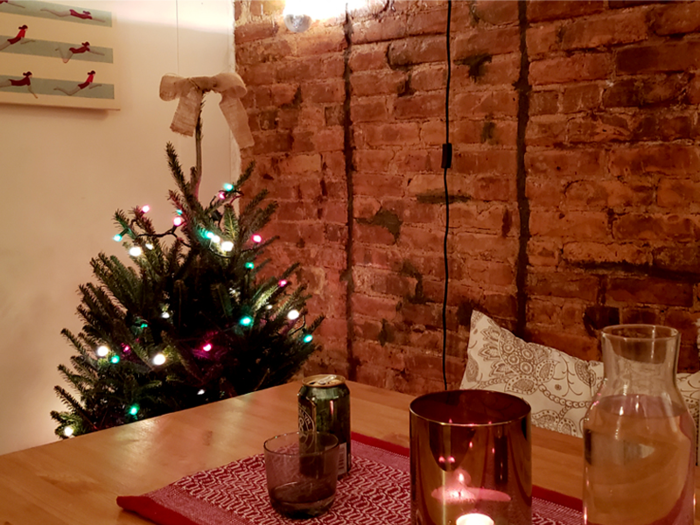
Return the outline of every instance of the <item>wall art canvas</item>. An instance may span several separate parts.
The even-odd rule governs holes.
[[[0,103],[58,106],[103,109],[119,109],[117,83],[117,70],[114,63],[115,17],[110,11],[36,0],[0,0]]]

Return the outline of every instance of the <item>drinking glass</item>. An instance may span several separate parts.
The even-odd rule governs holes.
[[[265,465],[268,490],[272,506],[276,511],[284,516],[294,519],[310,518],[323,514],[332,506],[335,496],[338,473],[339,448],[337,437],[331,434],[320,432],[311,432],[305,433],[294,432],[276,436],[265,441],[264,446]]]
[[[587,525],[692,525],[694,513],[695,429],[693,420],[676,385],[675,375],[680,341],[679,332],[672,328],[654,325],[621,325],[606,327],[601,333],[604,367],[604,380],[589,409],[583,423],[585,452],[584,471],[584,520]]]

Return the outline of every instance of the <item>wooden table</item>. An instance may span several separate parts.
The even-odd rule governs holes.
[[[285,385],[196,408],[71,439],[0,456],[0,523],[4,525],[84,525],[149,523],[132,514],[122,511],[115,503],[117,495],[136,495],[159,488],[197,471],[213,468],[250,455],[261,453],[264,439],[279,433],[295,430],[297,423],[296,394],[301,386],[298,382]],[[412,396],[350,382],[352,430],[408,447],[409,443],[409,406]],[[580,498],[582,489],[583,440],[533,427],[533,484]]]

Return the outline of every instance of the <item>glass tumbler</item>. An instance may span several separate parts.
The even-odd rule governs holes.
[[[276,511],[284,516],[294,519],[308,518],[320,515],[329,510],[335,498],[338,470],[339,447],[337,438],[333,434],[318,432],[305,433],[293,432],[272,437],[264,443],[264,451],[267,486],[272,506]]]
[[[583,505],[585,524],[592,525],[692,525],[694,517],[695,425],[676,384],[676,370],[680,340],[679,332],[672,328],[653,325],[620,325],[605,328],[601,334],[604,368],[604,380],[589,409],[583,423],[585,449]]]

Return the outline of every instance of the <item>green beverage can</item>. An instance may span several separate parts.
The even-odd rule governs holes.
[[[333,433],[338,439],[340,449],[338,471],[339,476],[346,474],[351,468],[350,392],[343,376],[328,374],[320,374],[304,378],[302,386],[298,394],[298,406],[299,432],[306,432],[312,431]]]

